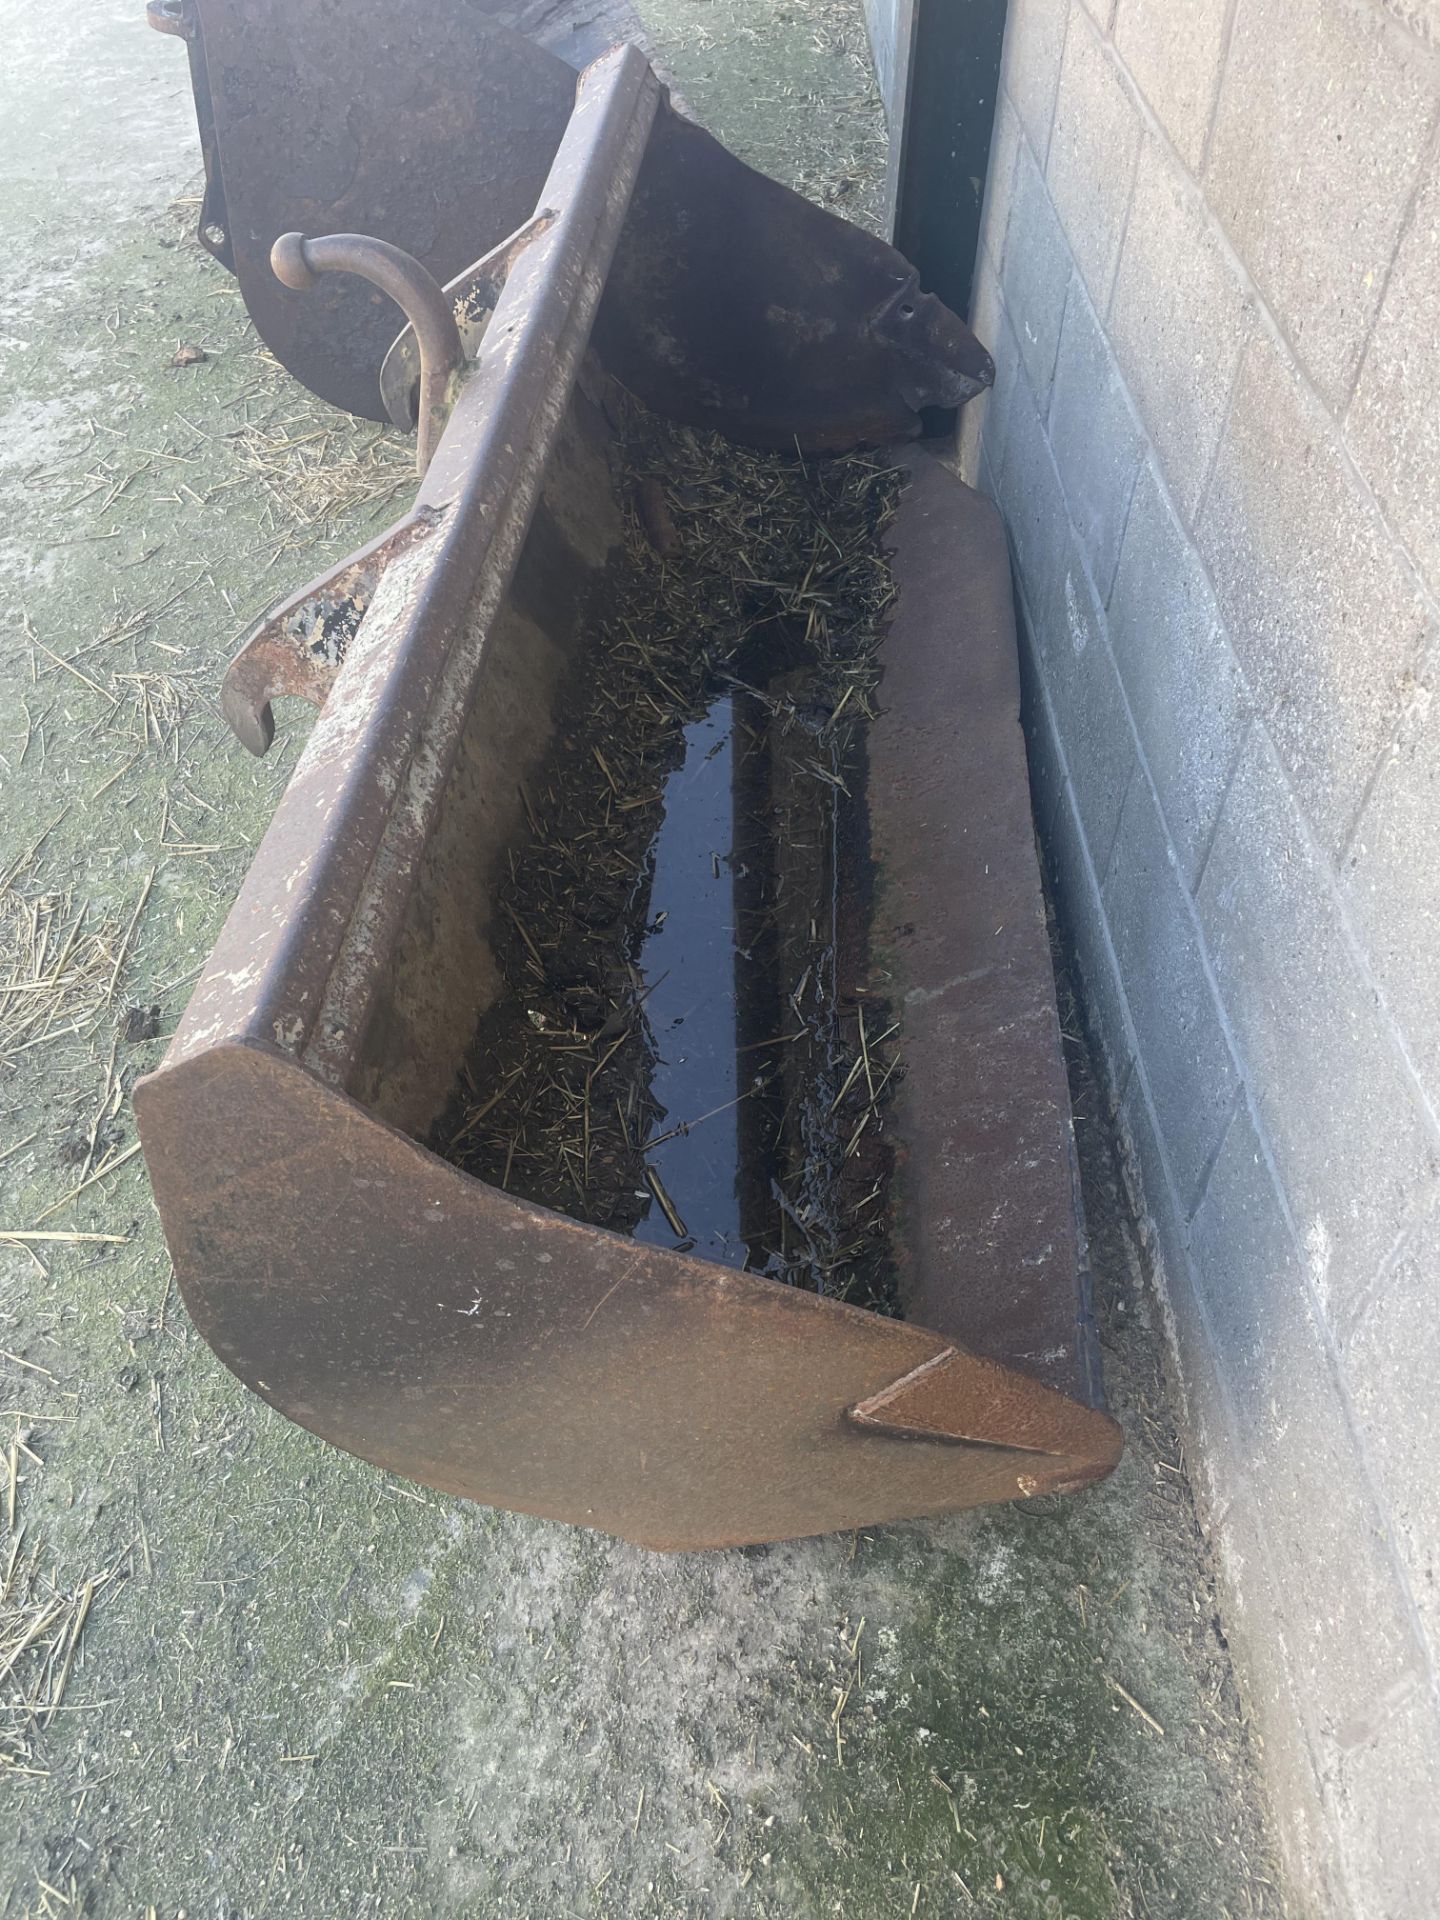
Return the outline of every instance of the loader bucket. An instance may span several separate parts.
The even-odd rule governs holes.
[[[628,0],[348,0],[147,0],[149,24],[186,43],[205,173],[197,239],[235,275],[257,331],[279,361],[320,396],[353,413],[382,418],[376,375],[394,332],[392,312],[365,284],[333,279],[314,299],[299,299],[270,273],[270,246],[283,231],[349,229],[401,245],[443,283],[512,232],[531,212],[568,120],[578,67],[621,40],[645,44]]]
[[[389,409],[421,427],[424,474],[414,509],[388,534],[260,621],[229,671],[224,711],[252,751],[269,746],[274,696],[300,693],[321,711],[163,1065],[135,1093],[144,1151],[185,1303],[217,1355],[268,1404],[344,1449],[428,1486],[673,1549],[762,1542],[1083,1487],[1114,1467],[1121,1437],[1100,1403],[1067,1092],[1029,805],[1005,537],[993,509],[907,434],[917,405],[984,384],[989,361],[955,317],[925,303],[900,257],[748,171],[672,113],[644,57],[620,47],[587,69],[531,221],[440,292],[412,260],[355,235],[282,239],[275,264],[294,287],[350,270],[397,292],[412,320],[384,362]],[[835,537],[883,499],[886,586]],[[765,515],[790,500],[807,559],[778,587]],[[814,659],[842,628],[847,594],[864,596],[876,647],[836,643],[826,679]],[[851,448],[893,436],[873,454],[741,454],[738,444]],[[679,702],[667,749],[628,745]],[[581,879],[542,898],[551,868]],[[744,551],[720,564],[731,523]]]

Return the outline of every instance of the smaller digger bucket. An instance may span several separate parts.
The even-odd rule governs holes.
[[[993,509],[926,451],[899,444],[923,404],[954,404],[989,380],[988,357],[891,250],[759,178],[672,112],[642,55],[621,47],[587,69],[531,221],[438,295],[416,263],[354,235],[281,241],[275,264],[291,286],[347,270],[395,291],[411,317],[381,376],[389,410],[421,428],[424,472],[415,507],[393,530],[258,623],[226,678],[225,713],[254,752],[270,745],[275,695],[302,694],[321,712],[163,1065],[136,1090],[142,1144],[185,1301],[215,1353],[268,1404],[344,1449],[426,1485],[673,1549],[761,1542],[1083,1487],[1114,1467],[1121,1437],[1104,1410],[1087,1293],[1069,1108],[1031,824],[1005,538]],[[781,519],[804,558],[778,583]],[[834,461],[793,450],[871,445]]]

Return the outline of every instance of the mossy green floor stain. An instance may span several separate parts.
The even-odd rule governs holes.
[[[276,753],[257,763],[230,740],[214,707],[222,663],[251,615],[375,532],[408,501],[407,450],[313,402],[263,361],[228,278],[188,238],[194,210],[168,206],[198,167],[182,53],[146,30],[133,0],[100,0],[77,13],[15,15],[0,126],[0,712],[1,965],[51,976],[63,941],[31,968],[28,916],[83,917],[62,982],[1,1001],[0,1046],[16,1037],[20,1001],[50,1009],[0,1067],[0,1229],[102,1235],[105,1240],[0,1242],[0,1578],[12,1567],[1,1632],[60,1607],[0,1689],[0,1914],[19,1915],[629,1916],[1230,1915],[1276,1911],[1249,1750],[1193,1515],[1160,1352],[1091,1089],[1079,1109],[1112,1391],[1131,1449],[1112,1483],[1072,1501],[742,1553],[664,1559],[581,1533],[467,1506],[396,1483],[279,1420],[234,1383],[193,1331],[174,1290],[138,1155],[128,1091],[158,1058],[289,772],[304,714],[282,712]],[[852,55],[815,36],[816,10],[667,0],[654,11],[672,63],[695,104],[739,102],[758,141],[786,99],[852,94]],[[760,162],[781,168],[801,147],[798,118]],[[829,7],[825,29],[852,45],[857,11]],[[834,157],[820,140],[792,172],[818,179]]]

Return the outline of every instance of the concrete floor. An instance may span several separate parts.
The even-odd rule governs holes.
[[[1125,1464],[1105,1488],[1069,1501],[749,1552],[670,1558],[422,1493],[328,1449],[246,1396],[194,1334],[175,1296],[134,1140],[128,1088],[158,1057],[288,773],[300,725],[286,713],[284,747],[260,764],[229,740],[213,704],[222,664],[246,618],[383,525],[407,491],[408,449],[313,402],[264,359],[228,278],[191,240],[198,159],[182,50],[144,29],[140,0],[93,0],[60,13],[10,6],[0,131],[0,499],[0,979],[27,983],[0,1001],[0,1230],[102,1237],[0,1243],[0,1714],[0,1915],[607,1916],[1214,1916],[1280,1912],[1254,1789],[1253,1758],[1190,1500],[1164,1358],[1098,1098],[1077,1048],[1078,1118],[1112,1400],[1130,1439]],[[864,212],[880,147],[851,6],[658,0],[645,13],[697,111],[759,161]],[[128,1012],[154,1006],[161,1037],[135,1040]]]

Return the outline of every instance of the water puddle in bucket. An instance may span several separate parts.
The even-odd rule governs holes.
[[[737,975],[747,963],[736,947],[734,827],[735,699],[728,694],[685,730],[685,760],[665,783],[662,820],[654,849],[650,899],[653,915],[638,956],[637,971],[645,991],[644,1011],[655,1050],[649,1093],[667,1122],[644,1154],[655,1206],[635,1227],[635,1238],[667,1245],[686,1238],[710,1258],[742,1267],[751,1255],[742,1220],[740,1104],[745,1067],[739,1028]]]
[[[638,536],[612,588],[544,774],[523,794],[531,838],[512,854],[495,948],[509,991],[484,1017],[436,1145],[465,1169],[501,1188],[637,1239],[893,1311],[886,1273],[886,1092],[894,1072],[891,1023],[870,978],[865,947],[864,732],[889,581],[878,536],[893,489],[873,456],[810,463],[745,453],[676,433],[664,482],[680,549],[658,557]]]

